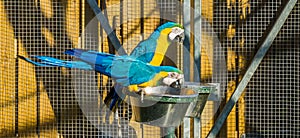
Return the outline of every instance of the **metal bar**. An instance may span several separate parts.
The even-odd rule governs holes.
[[[184,76],[186,81],[189,81],[190,79],[190,32],[191,34],[190,26],[191,18],[190,20],[191,15],[190,8],[190,0],[184,0],[183,5],[183,23],[185,31],[184,30],[185,36],[185,38],[183,43],[184,47],[183,52],[183,70],[185,75]]]
[[[19,71],[18,73],[19,69],[19,58],[18,60],[17,55],[19,55],[19,49],[18,40],[16,39],[14,39],[15,53],[14,58],[15,56],[15,64],[16,62],[15,67],[15,125],[14,123],[15,127],[15,136],[18,137],[18,132],[19,134],[18,128],[18,124],[19,126],[18,121],[19,121],[18,118],[19,109],[18,102],[19,104],[19,99],[18,95],[19,97],[18,81]]]
[[[183,122],[183,138],[190,138],[190,118],[186,117],[184,117]]]
[[[140,0],[140,6],[141,4],[140,9],[140,17],[143,17],[141,18],[140,19],[140,33],[143,41],[144,39],[144,0]]]
[[[193,8],[194,14],[193,13],[194,27],[193,31],[194,39],[193,41],[194,45],[194,82],[200,82],[200,77],[201,67],[200,69],[201,61],[201,18],[198,17],[201,17],[201,0],[194,0],[194,10]]]
[[[37,84],[36,89],[36,100],[37,98],[36,103],[36,133],[38,137],[39,138],[40,136],[40,90],[39,79],[40,78],[36,77],[36,86]]]
[[[86,5],[85,0],[81,0],[81,10],[80,8],[81,12],[79,13],[83,16],[79,16],[81,17],[80,26],[81,24],[81,29],[82,29],[80,33],[84,34],[85,30],[85,3]],[[80,46],[80,47],[77,48],[82,48],[82,50],[85,46],[85,35],[80,35],[82,36],[78,38],[80,38],[80,44],[79,42]]]
[[[194,82],[200,82],[201,74],[201,26],[202,26],[201,22],[201,18],[199,18],[199,16],[201,17],[201,0],[194,0],[194,13],[193,17],[194,23],[194,31],[193,29],[194,35]],[[200,138],[201,136],[201,118],[196,118],[198,117],[194,118],[194,127],[193,125],[194,138]]]
[[[195,117],[194,120],[194,138],[200,138],[201,136],[201,118]]]
[[[190,27],[191,17],[190,0],[184,0],[183,3],[183,23],[185,31],[184,30],[185,36],[185,38],[183,44],[184,45],[183,50],[183,63],[184,79],[187,81],[191,80],[190,79],[190,36],[191,32]],[[183,134],[182,132],[183,138],[189,138],[190,136],[190,118],[185,117],[183,120]]]
[[[95,0],[87,0],[87,1],[94,12],[98,20],[100,21],[101,25],[105,31],[112,44],[115,48],[117,51],[119,55],[127,55],[126,51],[124,49],[121,44],[116,35],[109,24],[108,20],[103,14],[101,11],[101,10],[98,6]]]
[[[141,138],[144,138],[144,128],[142,123],[140,124],[141,132]]]
[[[239,98],[259,65],[265,55],[270,47],[276,36],[280,30],[288,16],[297,2],[297,0],[288,0],[290,1],[285,1],[285,2],[282,7],[278,10],[276,15],[278,15],[273,22],[269,26],[260,42],[258,44],[259,48],[251,63],[242,79],[238,85],[235,91],[232,95],[222,111],[215,124],[211,130],[208,135],[209,138],[213,138],[216,137],[228,115]]]

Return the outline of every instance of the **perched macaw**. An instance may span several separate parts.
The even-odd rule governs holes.
[[[133,50],[130,55],[131,57],[142,61],[150,64],[154,66],[159,66],[162,62],[165,54],[168,48],[172,43],[177,42],[183,42],[184,38],[184,31],[183,26],[177,23],[173,22],[167,22],[155,29],[155,31],[150,35],[148,39],[145,40],[140,42]],[[106,96],[104,101],[106,105],[109,105],[110,110],[116,109],[116,105],[117,106],[121,103],[122,99],[120,98],[118,94],[122,95],[122,90],[123,88],[117,84],[111,88],[110,93]],[[136,91],[138,90],[136,86],[137,85],[129,87],[130,91]]]
[[[133,58],[129,56],[118,56],[111,54],[104,53],[79,49],[74,49],[70,50],[66,50],[65,53],[69,55],[74,56],[81,61],[68,61],[57,59],[52,57],[44,56],[32,56],[35,58],[40,60],[40,62],[37,62],[25,57],[19,56],[29,62],[39,66],[50,67],[60,67],[73,68],[87,70],[93,70],[95,71],[113,78],[117,83],[123,86],[137,85],[140,87],[151,87],[161,85],[168,85],[168,77],[172,77],[172,74],[182,74],[182,71],[174,67],[168,66],[153,66],[149,64]]]

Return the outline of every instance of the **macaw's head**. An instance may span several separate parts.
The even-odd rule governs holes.
[[[182,71],[177,68],[168,66],[160,66],[164,68],[162,71],[168,72],[166,73],[168,74],[164,76],[162,80],[163,85],[166,85],[170,87],[177,88],[181,88],[181,84],[182,86],[184,82],[184,76]]]
[[[178,42],[182,43],[184,39],[184,30],[182,25],[174,22],[168,22],[166,23],[165,23],[157,28],[157,29],[160,33],[162,35],[168,35],[169,40],[173,42]]]
[[[162,81],[164,85],[166,85],[170,87],[177,88],[181,88],[182,84],[183,86],[184,80],[184,75],[176,72],[168,72],[168,76],[162,79],[164,80]]]

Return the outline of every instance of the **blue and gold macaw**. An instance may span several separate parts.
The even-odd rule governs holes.
[[[131,57],[142,61],[150,64],[154,66],[160,66],[164,58],[166,52],[168,48],[172,43],[177,42],[183,42],[184,36],[184,31],[183,26],[177,23],[173,22],[168,22],[160,26],[150,35],[148,39],[145,40],[140,42],[133,50],[130,55]],[[110,110],[115,110],[117,106],[121,103],[122,99],[118,96],[121,95],[125,96],[122,92],[123,87],[121,87],[121,86],[117,84],[111,88],[110,93],[106,96],[104,101],[106,105],[109,105]],[[130,91],[137,91],[138,87],[135,85],[130,87],[129,88]]]
[[[129,56],[119,56],[111,54],[104,53],[79,49],[74,49],[70,50],[66,50],[65,53],[69,55],[74,56],[81,61],[68,61],[57,59],[52,57],[44,56],[32,56],[37,59],[41,62],[37,62],[25,57],[19,56],[21,58],[31,63],[39,66],[50,67],[62,67],[79,69],[86,70],[93,70],[97,72],[108,76],[113,78],[117,83],[123,86],[129,87],[132,85],[137,85],[140,87],[151,87],[161,85],[168,85],[164,79],[170,77],[173,73],[178,74],[182,74],[182,71],[174,67],[168,66],[153,66],[149,64],[133,58]]]

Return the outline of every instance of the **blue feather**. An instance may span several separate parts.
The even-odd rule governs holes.
[[[86,70],[93,70],[92,66],[89,64],[85,62],[79,61],[68,61],[57,59],[52,57],[44,56],[31,56],[37,59],[41,60],[41,62],[37,62],[32,60],[28,58],[22,57],[24,56],[18,56],[22,59],[26,60],[26,61],[36,65],[38,66],[49,67],[61,67],[72,68]]]
[[[109,95],[113,94],[112,95],[110,99],[110,101],[105,101],[105,103],[112,103],[109,106],[110,110],[115,110],[122,102],[125,97],[125,95],[126,94],[122,93],[123,86],[122,86],[118,84],[115,85],[115,86],[111,88]],[[105,100],[107,100],[106,98]]]

